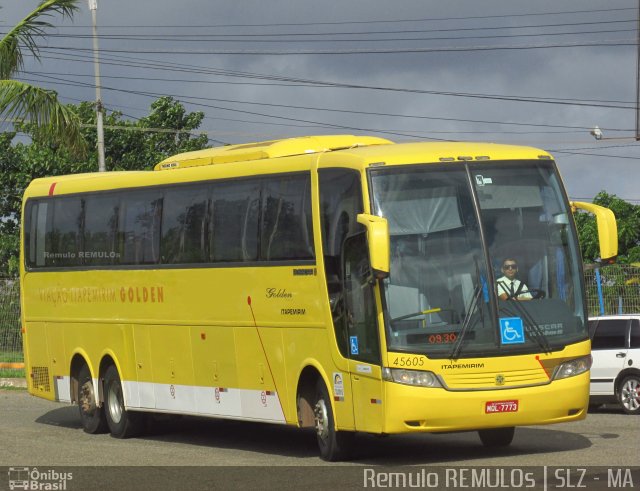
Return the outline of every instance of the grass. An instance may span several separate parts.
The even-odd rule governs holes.
[[[0,378],[25,378],[25,370],[23,369],[0,369]]]
[[[5,362],[10,362],[18,363],[23,362],[23,356],[22,352],[8,351],[0,351],[0,363]],[[25,378],[25,369],[5,368],[0,368],[0,378]]]
[[[5,386],[0,386],[0,391],[25,391],[28,390],[24,387]]]
[[[22,351],[0,351],[0,362],[23,362],[24,359]]]

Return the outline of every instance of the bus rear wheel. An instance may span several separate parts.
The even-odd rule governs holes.
[[[484,446],[492,448],[509,446],[513,439],[515,431],[515,427],[508,427],[506,428],[500,428],[480,430],[478,432],[481,441]]]
[[[95,388],[88,365],[84,364],[78,372],[76,401],[78,405],[82,427],[85,432],[91,434],[96,434],[108,432],[108,427],[103,408],[98,405]]]
[[[122,385],[117,369],[113,364],[105,371],[104,382],[104,404],[106,419],[111,435],[116,438],[129,438],[139,435],[142,431],[144,423],[144,414],[133,412],[125,409]]]
[[[314,409],[314,421],[317,439],[321,458],[326,461],[337,461],[346,459],[350,455],[355,434],[351,432],[336,431],[335,426],[335,422],[332,410],[331,401],[326,387],[323,381],[319,380],[316,387],[316,393]]]

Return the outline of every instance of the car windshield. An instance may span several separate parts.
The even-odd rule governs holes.
[[[423,353],[436,357],[450,357],[504,354],[505,350],[521,352],[547,351],[586,338],[576,240],[554,165],[551,161],[525,161],[527,162],[475,163],[460,165],[412,165],[381,168],[370,171],[374,213],[388,219],[391,251],[390,276],[383,281],[388,350]],[[504,262],[507,272],[517,280],[514,285],[504,283]]]

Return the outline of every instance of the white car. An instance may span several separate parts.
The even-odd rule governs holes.
[[[624,411],[629,414],[640,414],[640,314],[593,317],[589,321],[589,331],[592,343],[592,349],[593,363],[590,374],[590,403],[594,405],[609,402],[619,402],[622,406]]]

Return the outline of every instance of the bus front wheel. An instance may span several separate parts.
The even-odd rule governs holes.
[[[88,365],[84,364],[78,372],[76,401],[78,405],[82,427],[86,433],[93,434],[104,433],[108,431],[108,427],[103,408],[98,405],[95,388]]]
[[[510,445],[513,439],[515,431],[515,427],[507,427],[505,428],[500,428],[480,430],[478,432],[482,444],[486,447],[504,447]]]
[[[335,422],[330,399],[327,389],[323,381],[319,379],[316,389],[316,395],[314,409],[314,421],[317,439],[321,458],[326,461],[337,461],[346,459],[350,453],[355,433],[351,432],[336,431],[335,426]]]
[[[111,435],[116,438],[129,438],[140,434],[144,423],[144,414],[125,410],[122,386],[117,368],[112,365],[105,371],[104,382],[104,397],[105,401],[104,405],[106,418]]]

